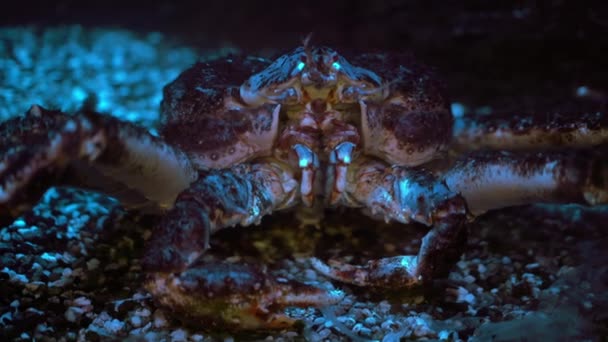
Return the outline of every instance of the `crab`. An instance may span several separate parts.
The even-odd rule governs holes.
[[[342,261],[311,258],[311,265],[324,276],[342,283],[379,288],[411,288],[445,276],[457,259],[466,223],[488,210],[536,202],[578,203],[593,205],[608,203],[608,159],[605,154],[608,137],[608,115],[596,111],[523,117],[500,115],[454,119],[441,82],[432,70],[414,61],[409,53],[362,53],[345,57],[332,48],[304,45],[273,60],[236,56],[195,64],[164,88],[158,136],[132,123],[89,110],[68,114],[34,105],[26,114],[0,124],[0,215],[14,217],[38,196],[58,173],[69,170],[90,176],[78,178],[79,185],[108,192],[108,181],[130,190],[131,197],[113,193],[128,209],[151,205],[162,213],[145,250],[141,263],[148,276],[144,286],[161,305],[188,316],[240,329],[279,329],[292,326],[296,321],[284,313],[285,306],[321,307],[340,302],[344,293],[274,276],[261,265],[203,258],[212,234],[227,227],[252,225],[276,211],[293,210],[303,223],[321,226],[324,209],[340,207],[359,208],[375,219],[403,223],[418,222],[430,227],[416,255],[389,256],[356,265]]]

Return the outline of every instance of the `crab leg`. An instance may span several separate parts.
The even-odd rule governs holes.
[[[38,198],[24,198],[33,183],[39,183],[41,176],[58,173],[70,166],[78,165],[81,171],[79,175],[85,176],[91,171],[96,171],[96,177],[80,178],[72,182],[87,187],[100,188],[111,195],[119,195],[110,192],[105,186],[110,180],[115,183],[120,183],[120,191],[129,188],[137,192],[146,200],[154,202],[163,207],[170,206],[179,192],[186,188],[198,176],[185,155],[149,133],[144,129],[112,117],[90,112],[69,115],[56,111],[50,111],[34,105],[24,117],[18,117],[2,123],[0,127],[0,209],[9,204],[13,207]]]
[[[294,320],[282,313],[282,309],[288,306],[325,306],[339,301],[343,296],[340,291],[330,292],[298,282],[276,279],[266,272],[252,265],[237,264],[226,261],[209,261],[199,257],[208,247],[210,234],[220,229],[238,224],[244,226],[259,222],[264,215],[296,203],[298,185],[289,171],[280,164],[270,162],[248,165],[241,165],[230,169],[205,172],[193,185],[179,195],[173,209],[168,212],[150,240],[143,261],[144,269],[151,274],[146,287],[161,304],[181,311],[200,320],[206,318],[239,329],[278,329],[294,324]]]
[[[481,151],[473,153],[457,162],[444,176],[447,186],[453,191],[462,194],[466,200],[469,210],[476,215],[492,209],[537,202],[578,203],[594,205],[608,202],[608,146],[598,146],[594,151],[584,150],[565,152],[550,151],[533,153],[529,152],[517,152]]]
[[[402,167],[389,167],[379,162],[371,161],[358,162],[353,165],[347,189],[348,196],[352,201],[349,206],[364,206],[372,216],[388,221],[395,220],[403,223],[418,222],[433,226],[423,239],[418,255],[414,256],[398,256],[373,260],[364,265],[352,265],[330,260],[328,265],[316,259],[312,260],[315,268],[327,276],[341,281],[361,286],[398,287],[415,285],[447,272],[441,264],[450,265],[445,259],[458,241],[467,215],[466,206],[463,198],[451,190],[442,182],[426,172]]]
[[[608,116],[604,111],[590,109],[585,112],[578,106],[572,110],[565,109],[559,112],[539,113],[535,114],[493,113],[484,115],[478,114],[469,114],[455,120],[453,145],[456,150],[462,151],[483,149],[506,150],[539,149],[543,148],[578,147],[592,146],[608,141]]]

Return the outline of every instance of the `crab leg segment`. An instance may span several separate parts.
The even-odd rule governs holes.
[[[10,204],[14,206],[21,202],[26,202],[32,198],[22,198],[24,193],[28,193],[30,183],[38,183],[39,176],[49,173],[58,173],[68,166],[77,164],[85,170],[95,171],[106,184],[112,182],[121,184],[122,189],[128,188],[136,192],[146,200],[152,201],[161,206],[170,206],[178,194],[197,178],[197,174],[185,154],[173,148],[161,140],[152,136],[144,129],[112,117],[90,112],[79,113],[72,116],[56,111],[50,111],[34,105],[24,117],[18,117],[2,123],[0,127],[0,206]],[[70,180],[86,187],[98,187],[101,180],[79,177],[78,181]],[[103,190],[109,190],[104,186]]]
[[[556,112],[540,113],[510,113],[472,114],[456,119],[454,127],[454,145],[457,150],[498,149],[503,150],[553,148],[557,148],[565,146],[582,147],[600,144],[608,140],[608,115],[603,111],[596,108],[589,108],[586,112],[582,109],[584,105],[577,103],[574,108],[566,108]]]
[[[496,151],[476,152],[459,161],[444,177],[449,188],[465,197],[468,207],[473,214],[480,214],[491,209],[538,202],[579,203],[594,205],[608,202],[608,159],[606,159],[608,148],[604,146],[592,151],[546,152],[524,153],[500,152]]]
[[[300,191],[303,204],[308,207],[312,207],[314,200],[315,177],[320,164],[316,153],[306,146],[297,143],[293,148],[298,158],[298,165],[301,170]]]
[[[238,224],[245,226],[254,223],[258,223],[263,216],[276,210],[290,206],[297,201],[297,184],[288,168],[270,161],[265,163],[238,166],[228,170],[218,170],[206,172],[189,188],[180,194],[173,209],[169,211],[148,243],[147,252],[143,259],[143,268],[151,274],[145,286],[160,303],[198,319],[220,321],[230,327],[240,329],[277,329],[292,325],[294,321],[281,312],[286,306],[322,306],[338,302],[342,297],[341,292],[331,292],[293,281],[276,279],[264,270],[252,265],[221,261],[210,261],[199,256],[209,247],[209,235],[217,230]]]
[[[333,186],[331,187],[328,205],[337,205],[341,198],[346,187],[348,167],[351,163],[353,158],[353,151],[356,145],[351,142],[345,141],[336,146],[330,154],[329,163],[330,168],[329,172],[333,171],[333,180],[330,176],[328,180],[332,182]]]
[[[407,223],[415,221],[433,226],[431,230],[424,238],[418,256],[400,256],[373,260],[364,265],[358,266],[332,261],[328,265],[316,259],[312,262],[317,270],[331,278],[361,286],[399,287],[414,285],[448,271],[441,267],[447,254],[457,241],[466,218],[466,206],[463,198],[446,187],[443,183],[425,172],[409,170],[402,167],[388,167],[381,163],[372,161],[364,161],[353,166],[356,171],[351,174],[346,190],[352,200],[350,206],[363,206],[375,217]]]

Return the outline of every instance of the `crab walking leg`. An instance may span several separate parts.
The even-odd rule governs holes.
[[[388,221],[395,220],[404,223],[419,222],[433,227],[423,239],[419,253],[415,256],[400,256],[378,259],[359,266],[330,261],[328,265],[314,258],[313,264],[317,270],[331,278],[359,286],[398,287],[412,286],[444,274],[451,263],[446,259],[459,240],[467,213],[466,206],[462,197],[448,189],[444,183],[425,172],[401,167],[389,167],[379,162],[368,161],[352,165],[354,170],[350,174],[347,192],[353,206],[362,206],[374,217]]]
[[[605,111],[593,110],[583,111],[578,107],[574,110],[532,115],[514,113],[471,114],[464,117],[456,118],[453,132],[453,147],[457,150],[461,151],[485,149],[504,150],[517,150],[549,148],[557,148],[566,146],[575,147],[581,147],[597,145],[608,141],[608,116]]]
[[[58,173],[69,165],[77,163],[83,163],[96,170],[98,174],[111,179],[139,192],[145,198],[165,207],[170,206],[179,192],[186,188],[198,176],[185,154],[173,148],[158,138],[151,135],[144,129],[112,117],[91,112],[83,112],[72,116],[56,111],[50,111],[34,105],[24,117],[18,117],[2,123],[0,127],[0,207],[10,205],[15,207],[18,202],[32,200],[23,197],[32,183],[36,183],[40,175]],[[95,184],[84,184],[90,186]]]
[[[279,329],[295,324],[294,320],[280,312],[286,306],[326,306],[342,299],[342,292],[330,292],[294,281],[280,280],[253,265],[206,261],[199,257],[208,247],[209,235],[220,229],[238,224],[245,226],[254,223],[258,223],[262,217],[272,212],[295,204],[298,184],[287,169],[272,162],[237,166],[231,169],[205,172],[193,185],[179,195],[173,209],[169,211],[155,231],[147,247],[147,253],[143,259],[144,269],[151,274],[145,286],[161,304],[201,320],[219,321],[235,329]]]
[[[600,146],[593,150],[582,150],[566,152],[553,151],[532,153],[521,153],[490,151],[473,153],[457,162],[444,176],[447,185],[452,191],[463,194],[469,209],[473,214],[477,215],[492,209],[537,202],[578,203],[594,205],[608,202],[608,146]]]

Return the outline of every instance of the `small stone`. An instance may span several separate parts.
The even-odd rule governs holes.
[[[526,270],[531,270],[536,269],[540,267],[539,263],[529,263],[531,264],[527,264],[525,267]]]
[[[466,275],[468,276],[465,276],[463,280],[467,283],[470,284],[475,282],[476,280],[476,278],[471,275]]]
[[[318,317],[314,319],[313,324],[314,325],[320,325],[324,324],[326,319],[323,317]]]
[[[175,330],[170,334],[172,342],[186,342],[188,337],[186,331],[182,329],[179,329]]]
[[[309,280],[315,280],[317,279],[317,275],[316,272],[310,269],[306,269],[304,273],[304,277]]]
[[[98,268],[98,267],[100,263],[99,259],[93,258],[86,262],[87,268],[87,270],[92,271]]]
[[[381,328],[385,330],[388,330],[393,328],[394,321],[391,319],[385,319],[381,324]]]
[[[118,334],[124,327],[124,322],[114,318],[114,319],[105,322],[103,326],[104,328],[105,329],[113,334]]]
[[[364,320],[364,324],[368,326],[372,326],[376,324],[377,322],[377,320],[373,317],[369,316],[371,317],[368,317]]]
[[[190,339],[194,342],[202,342],[204,340],[204,336],[200,334],[194,334],[190,336]]]
[[[73,304],[79,306],[90,306],[91,304],[91,300],[83,296],[80,296],[73,300]]]
[[[391,309],[391,305],[388,301],[384,300],[379,303],[377,308],[379,312],[384,314],[388,313]]]
[[[135,314],[138,316],[145,317],[149,317],[151,314],[150,310],[146,308],[142,308],[135,311]]]
[[[70,322],[77,322],[82,316],[84,312],[85,311],[81,308],[72,306],[67,308],[64,314],[65,319]]]
[[[325,339],[323,338],[327,338],[331,333],[331,330],[329,329],[325,329],[321,330],[318,334],[319,337]]]
[[[161,328],[166,327],[168,323],[163,312],[159,309],[158,309],[154,312],[153,317],[153,324],[155,328]]]
[[[140,316],[135,315],[130,318],[130,322],[133,327],[138,328],[143,324],[142,320]]]
[[[506,265],[511,264],[511,260],[508,256],[504,256],[501,260],[502,264]]]

